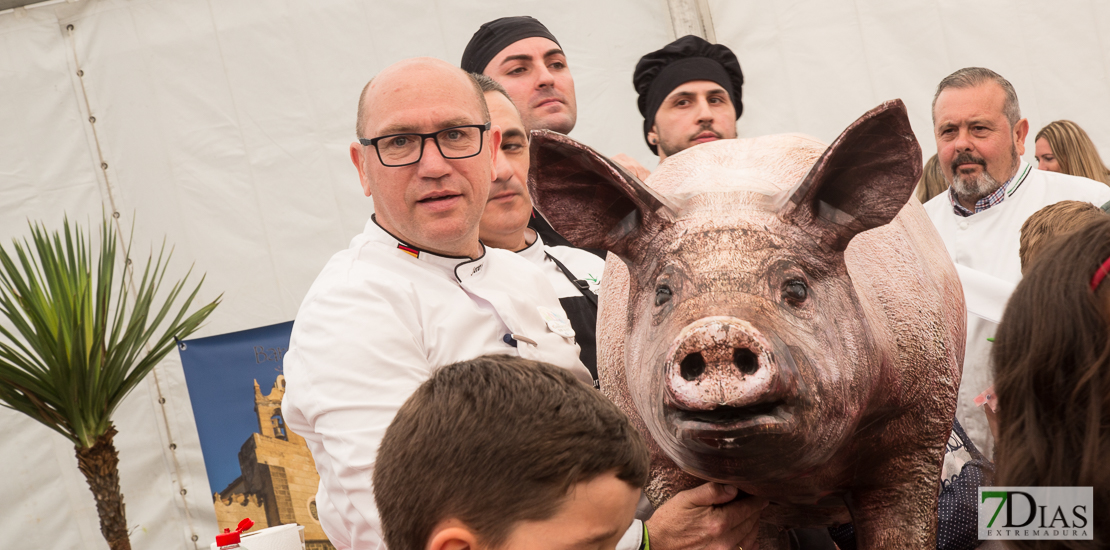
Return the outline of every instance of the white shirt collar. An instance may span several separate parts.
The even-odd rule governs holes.
[[[521,250],[516,252],[517,254],[535,264],[542,264],[545,259],[545,247],[539,232],[534,232],[536,237],[535,241]]]
[[[475,259],[464,256],[449,256],[427,251],[401,240],[380,226],[372,215],[366,226],[365,233],[371,241],[382,243],[392,248],[396,257],[410,261],[415,261],[434,267],[451,275],[460,282],[481,273],[488,258],[485,245],[482,245],[482,255]]]

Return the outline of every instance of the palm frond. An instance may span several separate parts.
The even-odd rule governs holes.
[[[180,306],[175,305],[185,288],[192,269],[162,297],[161,291],[172,252],[162,247],[156,258],[151,253],[139,282],[130,292],[127,275],[118,273],[117,240],[111,224],[106,218],[101,224],[99,254],[93,259],[91,240],[79,226],[71,226],[66,217],[62,232],[49,233],[44,225],[29,222],[31,237],[13,241],[13,253],[0,246],[0,312],[7,320],[9,328],[0,323],[0,404],[26,414],[68,438],[78,447],[89,448],[110,428],[111,415],[122,401],[173,347],[175,338],[184,338],[196,331],[219,303],[222,296],[186,315],[203,284],[203,277]],[[131,258],[131,238],[124,252],[125,260]]]

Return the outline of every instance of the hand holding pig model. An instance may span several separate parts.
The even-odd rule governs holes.
[[[711,480],[771,501],[760,517],[761,548],[778,548],[786,528],[854,523],[860,548],[933,548],[935,543],[941,461],[955,411],[963,353],[965,311],[960,284],[948,253],[912,192],[922,170],[921,155],[901,101],[895,99],[863,115],[829,147],[798,134],[720,141],[691,148],[663,162],[646,185],[612,162],[565,136],[540,131],[533,134],[531,185],[534,202],[554,227],[577,246],[610,250],[598,321],[599,372],[603,389],[648,437],[654,466],[647,494],[657,508],[677,493]]]

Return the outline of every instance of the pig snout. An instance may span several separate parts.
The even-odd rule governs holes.
[[[778,402],[784,398],[779,367],[776,363],[772,347],[761,333],[747,321],[732,317],[710,317],[696,321],[683,329],[670,348],[665,365],[666,400],[668,405],[676,409],[688,411],[710,411],[723,408],[738,408]]]

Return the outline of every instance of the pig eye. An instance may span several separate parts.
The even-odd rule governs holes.
[[[796,279],[785,281],[782,290],[782,298],[795,304],[799,304],[805,301],[808,295],[808,288],[804,281]]]
[[[673,293],[670,287],[664,284],[657,287],[655,301],[655,306],[662,306],[671,300]]]

